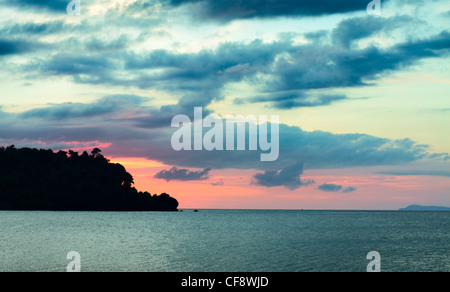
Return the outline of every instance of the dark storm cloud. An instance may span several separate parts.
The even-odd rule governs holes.
[[[175,180],[182,181],[192,181],[205,180],[209,179],[209,173],[211,170],[211,168],[207,168],[203,170],[199,171],[193,171],[186,169],[179,169],[175,167],[174,167],[169,170],[163,170],[155,175],[154,178],[164,179],[167,181]]]
[[[267,170],[262,173],[258,173],[254,175],[255,183],[262,186],[269,187],[283,186],[291,190],[295,190],[303,186],[312,184],[314,182],[310,180],[301,180],[300,175],[304,174],[303,173],[303,163],[298,163],[291,165],[287,166],[280,171],[276,170]]]
[[[275,1],[269,0],[249,0],[245,1],[239,0],[170,0],[169,2],[175,6],[186,4],[196,4],[192,9],[194,13],[199,13],[201,17],[208,19],[216,19],[226,21],[237,19],[245,19],[258,17],[263,18],[282,16],[316,16],[357,11],[365,11],[367,6],[370,1],[360,0],[335,1],[333,0],[318,1],[300,0],[279,0]]]

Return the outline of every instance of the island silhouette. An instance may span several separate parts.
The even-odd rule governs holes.
[[[405,208],[400,208],[399,211],[450,211],[450,208],[441,206],[427,206],[415,205],[411,205]]]
[[[81,155],[77,152],[71,150],[67,152],[63,151],[55,152],[51,150],[24,148],[18,149],[14,145],[6,147],[0,147],[0,210],[68,211],[178,211],[178,201],[167,194],[153,195],[147,192],[138,192],[133,186],[134,182],[133,178],[121,164],[112,163],[101,154],[101,150],[95,147],[89,155],[85,150]]]

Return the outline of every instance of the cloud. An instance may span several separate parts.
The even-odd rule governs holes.
[[[312,184],[314,182],[311,180],[301,180],[300,176],[303,172],[303,163],[297,163],[292,165],[287,166],[280,171],[274,170],[267,170],[262,173],[258,173],[254,175],[255,183],[262,186],[268,187],[272,187],[283,186],[291,190],[295,190],[303,186]]]
[[[169,165],[198,168],[214,167],[220,169],[230,168],[243,169],[281,169],[292,164],[292,157],[305,164],[307,169],[387,165],[398,165],[426,158],[445,160],[444,155],[437,156],[427,151],[427,147],[408,139],[394,140],[362,134],[336,134],[319,131],[307,132],[298,127],[280,124],[280,151],[279,159],[272,163],[260,163],[260,151],[173,151],[170,146],[171,136],[175,129],[170,128],[171,114],[155,110],[143,105],[140,97],[129,96],[128,98],[115,96],[100,99],[89,104],[67,104],[53,105],[20,113],[7,113],[0,111],[2,118],[0,122],[0,137],[19,146],[21,139],[61,142],[66,141],[99,141],[112,143],[109,150],[114,153],[157,160]],[[108,127],[104,126],[105,116],[108,121]],[[54,120],[66,121],[55,125]],[[97,122],[92,119],[104,117]],[[122,131],[125,126],[128,131]]]
[[[6,23],[1,31],[5,36],[0,43],[0,54],[6,56],[30,51],[35,52],[31,58],[17,66],[27,78],[61,78],[68,77],[76,83],[156,90],[166,93],[179,102],[163,106],[164,112],[183,113],[195,106],[206,107],[215,101],[223,100],[225,95],[224,89],[235,83],[246,83],[256,94],[234,100],[236,104],[255,103],[265,103],[274,108],[287,110],[302,107],[325,106],[348,100],[347,96],[322,91],[347,87],[370,86],[381,77],[409,66],[424,58],[435,58],[447,56],[450,48],[450,33],[446,31],[423,38],[413,37],[405,41],[395,40],[386,48],[373,43],[365,47],[356,46],[356,40],[373,37],[393,29],[406,27],[416,21],[407,16],[382,17],[353,17],[339,22],[334,29],[306,32],[304,36],[309,42],[295,42],[295,33],[286,33],[278,40],[269,42],[262,39],[222,42],[213,48],[190,52],[186,52],[164,48],[149,50],[133,46],[145,41],[131,32],[136,28],[152,26],[161,28],[165,17],[134,17],[120,9],[112,13],[106,13],[103,17],[78,24],[54,19],[44,22],[30,21],[23,23]],[[359,1],[344,4],[339,2],[321,3],[312,1],[276,2],[268,1],[263,3],[276,9],[288,4],[294,7],[316,6],[325,10],[334,5],[345,7],[350,4],[365,10]],[[50,44],[43,41],[48,34],[57,35],[59,30],[60,38]],[[154,4],[138,1],[125,7],[150,7]],[[260,4],[264,1],[244,1],[243,7]],[[36,49],[36,44],[53,49],[42,52]],[[235,2],[222,2],[218,6],[233,6]],[[118,31],[113,38],[105,32],[110,30]],[[188,1],[172,2],[176,6]],[[31,41],[22,41],[31,37]],[[212,4],[205,0],[204,4]],[[322,90],[319,95],[316,90]]]
[[[154,178],[164,179],[167,181],[175,180],[182,181],[192,181],[205,180],[209,179],[209,173],[211,170],[211,168],[207,168],[201,171],[191,171],[187,169],[179,169],[175,167],[174,167],[169,170],[163,170],[155,175]]]
[[[438,158],[436,159],[441,159],[445,161],[450,160],[450,155],[447,153],[434,153],[429,155],[429,158],[433,159]]]
[[[342,193],[349,193],[353,192],[357,190],[357,188],[351,186],[349,187],[345,187],[347,188],[343,189]]]
[[[101,84],[159,90],[167,92],[173,95],[180,96],[176,105],[165,106],[163,110],[178,113],[191,109],[195,106],[206,106],[215,100],[219,100],[223,98],[221,91],[226,84],[233,82],[238,82],[251,77],[265,69],[283,49],[282,44],[277,42],[266,44],[260,40],[256,40],[248,44],[237,43],[227,43],[221,44],[214,50],[205,50],[195,53],[177,53],[166,50],[156,50],[148,52],[136,52],[130,51],[112,52],[104,50],[125,46],[127,37],[109,42],[98,41],[94,42],[90,38],[79,46],[96,49],[85,54],[57,53],[48,58],[38,58],[23,67],[26,72],[37,71],[47,76],[71,76],[75,82],[89,84]]]
[[[34,44],[26,41],[14,39],[0,39],[0,56],[12,55],[17,54],[21,54],[27,52],[31,50]],[[38,46],[38,43],[34,45]]]
[[[311,94],[310,90],[363,86],[369,85],[368,81],[377,80],[380,76],[412,64],[423,58],[445,56],[450,50],[450,34],[445,31],[427,39],[411,41],[395,45],[387,49],[382,49],[372,46],[365,48],[344,49],[334,46],[317,44],[295,45],[288,40],[265,43],[260,40],[256,40],[249,43],[223,43],[213,50],[204,50],[194,53],[177,53],[166,50],[157,50],[140,54],[130,51],[121,53],[103,52],[99,54],[76,55],[68,54],[55,54],[47,60],[43,59],[25,66],[27,70],[37,70],[48,76],[72,76],[75,82],[91,84],[106,84],[116,86],[131,86],[143,89],[156,89],[180,96],[178,104],[163,107],[165,111],[181,113],[191,109],[195,106],[207,106],[214,100],[218,101],[223,98],[222,90],[227,84],[245,81],[263,94],[239,99],[235,103],[271,103],[273,107],[287,109],[328,105],[348,98],[342,95],[322,94],[318,95]],[[126,37],[107,43],[93,43],[91,38],[85,45],[99,50],[112,49],[125,45]]]
[[[223,186],[224,184],[224,182],[221,178],[220,180],[216,182],[212,182],[211,185],[214,186]]]
[[[404,15],[387,18],[375,17],[358,17],[346,19],[340,22],[335,29],[332,30],[331,35],[333,43],[348,49],[354,41],[369,37],[378,33],[386,31],[390,32],[395,29],[414,22],[413,18]]]
[[[232,0],[170,0],[170,3],[175,6],[186,4],[195,4],[192,9],[196,15],[199,14],[202,19],[216,19],[222,21],[228,21],[236,19],[245,19],[258,17],[263,18],[283,16],[316,16],[357,11],[365,11],[368,2],[366,3],[359,0],[338,1],[328,0],[321,1],[295,0],[279,0],[275,1],[269,0],[254,0],[250,1]]]
[[[176,53],[165,50],[157,50],[144,54],[128,53],[124,58],[124,66],[126,70],[160,70],[159,74],[140,76],[134,83],[142,88],[156,88],[181,95],[177,104],[164,107],[166,111],[176,112],[191,111],[194,106],[208,106],[213,100],[219,100],[223,98],[221,91],[226,84],[248,80],[258,74],[267,70],[278,54],[284,50],[283,44],[279,42],[266,43],[258,39],[248,43],[233,42],[219,44],[215,50],[205,49],[195,53]]]
[[[341,185],[333,184],[331,184],[326,183],[319,186],[318,185],[318,189],[327,192],[334,192],[349,193],[353,192],[357,190],[357,188],[350,186],[345,188]]]
[[[104,83],[111,74],[109,73],[117,68],[110,56],[79,55],[65,54],[58,54],[52,56],[50,60],[43,61],[32,65],[40,69],[43,73],[47,73],[51,75],[65,75],[74,76],[75,81],[82,83]]]
[[[214,161],[214,168],[234,168],[257,169],[267,169],[269,165],[274,169],[282,169],[288,165],[292,164],[292,159],[303,162],[308,169],[385,165],[396,165],[415,161],[427,157],[428,153],[426,147],[408,139],[400,140],[393,140],[361,134],[335,134],[321,131],[307,132],[298,127],[290,127],[280,123],[280,148],[278,161],[268,163],[260,162],[259,151],[185,151],[175,152],[161,149],[160,158],[164,152],[164,162],[173,165],[183,165],[187,167],[203,168],[207,162]],[[167,141],[170,141],[170,137],[166,137]]]
[[[125,34],[121,34],[118,38],[108,41],[101,40],[95,37],[92,37],[87,41],[85,43],[86,50],[91,51],[100,51],[117,50],[124,49],[129,45],[130,41],[129,37]]]
[[[380,74],[386,74],[413,64],[422,58],[435,57],[440,57],[448,55],[450,48],[450,33],[443,31],[426,39],[412,40],[394,45],[388,48],[380,48],[373,45],[363,48],[355,48],[345,49],[338,46],[321,45],[315,43],[297,46],[292,46],[286,50],[288,53],[278,57],[273,65],[271,73],[273,77],[268,83],[268,87],[273,91],[304,90],[348,87],[367,86],[369,81],[375,81],[380,78]]]
[[[58,33],[62,31],[66,25],[63,21],[59,20],[51,21],[41,23],[34,22],[18,23],[14,23],[9,26],[6,26],[1,29],[1,33],[4,35],[24,35],[28,37],[33,36],[41,36],[54,33]]]
[[[291,91],[270,93],[263,95],[247,98],[246,99],[240,98],[236,98],[234,101],[235,104],[255,103],[268,102],[272,103],[272,107],[280,109],[291,109],[301,107],[313,107],[329,105],[335,102],[340,101],[347,99],[347,97],[343,95],[327,95],[323,94],[319,95],[315,95],[307,94],[303,91],[297,90]]]
[[[192,0],[152,1],[125,1],[94,17],[71,18],[64,15],[69,0],[16,0],[1,2],[10,5],[15,5],[28,14],[11,22],[7,16],[0,27],[0,55],[3,68],[17,78],[32,82],[37,89],[45,81],[63,79],[64,83],[90,84],[99,91],[132,93],[142,89],[163,94],[159,100],[150,105],[147,98],[125,94],[103,97],[87,104],[73,99],[71,103],[53,104],[19,113],[7,113],[0,108],[0,143],[59,150],[74,147],[106,147],[105,154],[149,158],[175,167],[160,174],[176,177],[207,179],[209,166],[215,169],[256,169],[254,179],[257,184],[268,187],[283,186],[289,189],[295,189],[313,182],[302,180],[303,171],[311,169],[396,165],[404,167],[409,163],[424,159],[449,160],[448,153],[431,153],[429,148],[410,139],[395,140],[360,133],[338,134],[321,131],[307,131],[297,126],[280,125],[280,157],[274,163],[261,163],[259,151],[173,151],[169,145],[173,130],[169,125],[175,113],[191,116],[194,106],[203,106],[207,114],[217,107],[208,108],[211,102],[235,98],[232,88],[236,84],[248,90],[239,94],[236,104],[245,104],[243,111],[247,112],[253,103],[284,110],[306,107],[328,106],[352,100],[345,94],[334,94],[335,89],[370,86],[388,74],[398,72],[427,58],[439,58],[445,61],[450,49],[450,31],[423,30],[424,27],[438,29],[431,22],[417,29],[418,20],[404,16],[384,17],[356,17],[352,14],[316,19],[320,30],[307,31],[308,27],[275,26],[258,38],[240,33],[247,41],[237,40],[229,34],[235,26],[219,27],[214,25],[233,20],[287,16],[315,16],[356,11],[363,13],[368,2],[356,1],[253,0],[249,1],[227,0]],[[220,21],[198,29],[203,33],[213,29],[217,34],[199,35],[203,39],[178,38],[180,22],[172,17],[179,12],[183,13],[179,19],[186,20],[184,12],[191,13],[197,22],[208,19]],[[444,171],[405,171],[402,175],[449,175]],[[172,35],[162,38],[153,38],[157,31],[167,29]],[[356,188],[341,186],[340,192],[352,192]],[[93,1],[81,2],[86,12]],[[273,41],[274,31],[286,30]],[[62,14],[61,18],[49,17],[48,12]],[[227,41],[215,43],[223,33]],[[191,22],[181,31],[190,30]],[[339,22],[338,17],[350,17]],[[199,44],[206,48],[197,50]],[[211,184],[221,185],[220,180]]]
[[[61,14],[66,14],[66,8],[70,1],[68,0],[15,0],[11,1],[7,1],[9,5],[21,7],[19,8],[36,8],[45,9],[54,12],[61,12]]]
[[[380,174],[390,175],[399,176],[437,176],[450,177],[450,171],[442,170],[415,170],[411,169],[409,170],[394,170],[378,172]]]
[[[400,54],[405,57],[405,61],[412,57],[413,60],[417,58],[434,57],[441,56],[448,53],[450,49],[450,32],[446,30],[438,34],[419,40],[411,40],[407,42],[396,45],[395,48],[398,52]]]
[[[335,168],[389,165],[401,165],[427,158],[445,162],[449,155],[445,153],[430,153],[427,145],[419,144],[409,139],[395,140],[363,134],[337,134],[321,131],[306,131],[297,126],[279,125],[279,160],[269,163],[260,161],[261,151],[175,151],[170,147],[172,135],[177,129],[169,127],[174,114],[153,107],[145,103],[148,99],[143,97],[130,95],[115,95],[101,98],[90,103],[68,103],[48,105],[46,107],[29,110],[22,113],[8,113],[0,110],[0,137],[4,142],[20,146],[21,141],[43,141],[53,144],[70,141],[98,141],[111,144],[108,150],[111,154],[135,157],[144,157],[170,165],[187,168],[242,169],[256,169],[261,170],[274,169],[279,171],[292,164],[292,158],[304,164],[305,169]],[[250,132],[246,131],[247,139]]]
[[[330,192],[338,192],[342,190],[342,186],[340,185],[332,184],[328,184],[326,183],[321,185],[317,188],[323,191]]]
[[[55,120],[79,118],[84,118],[100,116],[120,111],[123,112],[127,109],[136,107],[146,101],[151,99],[133,95],[110,95],[102,98],[89,104],[75,103],[68,103],[58,104],[43,108],[33,109],[20,114],[21,118],[41,118],[49,120]]]

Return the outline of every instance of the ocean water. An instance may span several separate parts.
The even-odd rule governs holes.
[[[24,212],[0,212],[0,271],[43,272],[65,272],[70,261],[66,257],[71,250],[80,253],[81,272],[321,272],[365,272],[370,261],[366,257],[370,251],[378,251],[381,257],[381,271],[393,272],[422,271],[450,272],[450,212],[341,211],[227,210],[200,210],[197,214],[190,209],[183,212]]]

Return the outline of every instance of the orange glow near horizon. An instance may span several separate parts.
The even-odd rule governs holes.
[[[416,204],[432,205],[438,202],[450,202],[448,198],[448,190],[450,190],[450,183],[448,179],[442,177],[422,176],[399,176],[375,174],[352,170],[307,170],[301,179],[313,179],[315,183],[292,191],[282,187],[275,187],[269,188],[257,185],[252,182],[253,175],[262,171],[254,170],[240,170],[236,169],[212,170],[209,179],[197,181],[181,181],[157,179],[153,176],[162,170],[167,170],[173,167],[171,166],[143,158],[115,157],[110,162],[122,164],[133,177],[136,189],[140,191],[147,191],[153,194],[168,193],[179,201],[179,209],[344,209],[387,210],[405,207],[411,204]],[[350,186],[358,189],[350,193],[320,191],[317,186],[325,183],[332,183],[340,185],[344,188]],[[423,195],[430,192],[437,194],[433,199]],[[223,184],[213,185],[218,182],[223,182]]]

